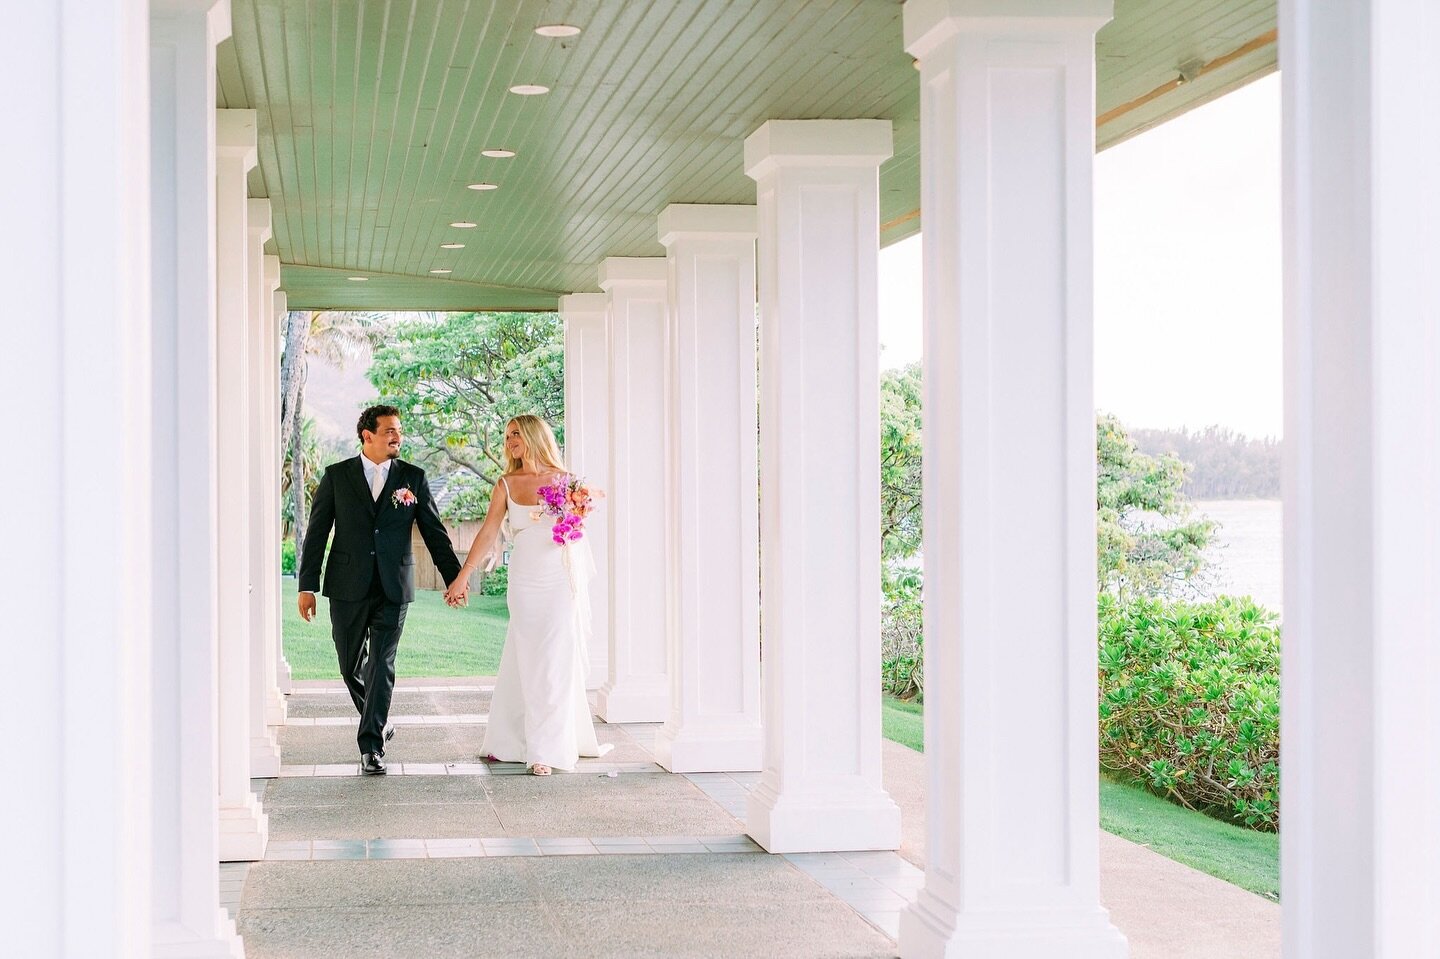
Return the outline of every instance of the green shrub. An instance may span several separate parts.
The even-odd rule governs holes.
[[[488,596],[501,596],[506,595],[508,582],[508,565],[498,565],[495,569],[481,579],[478,590],[479,595]]]
[[[297,567],[295,545],[294,540],[288,538],[282,541],[281,552],[281,571],[283,575],[296,575],[296,565]]]
[[[1143,599],[1124,602],[1102,594],[1099,605],[1100,745],[1102,765],[1186,806],[1218,814],[1260,830],[1277,831],[1279,824],[1279,630],[1275,615],[1247,598],[1223,597],[1213,602],[1191,603]]]
[[[882,653],[882,691],[901,699],[921,701],[923,697],[923,630],[921,592],[921,577],[918,571],[909,569],[887,570],[881,582],[885,597],[882,608],[881,631]]]

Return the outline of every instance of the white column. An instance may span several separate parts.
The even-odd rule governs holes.
[[[276,684],[282,696],[290,693],[293,687],[291,667],[285,656],[283,637],[283,609],[278,599],[271,612],[275,620],[276,649]],[[283,466],[283,454],[278,441],[279,417],[279,375],[277,358],[277,367],[275,371],[275,387],[272,393],[274,414],[272,418],[276,425],[276,438],[274,447],[276,484],[276,516],[273,528],[279,537],[280,523],[279,476]],[[274,347],[278,354],[283,346],[282,327],[288,312],[288,295],[284,290],[276,289],[272,298],[272,310],[275,324]],[[279,575],[278,544],[277,546],[277,584]]]
[[[765,755],[763,777],[748,801],[747,831],[770,852],[899,848],[900,814],[881,782],[878,306],[878,166],[891,155],[891,125],[883,120],[769,121],[745,140],[745,172],[758,182],[758,267],[761,322],[760,452]]]
[[[215,45],[230,35],[230,0],[197,0],[154,10],[151,19],[152,254],[154,339],[154,576],[156,584],[153,629],[154,808],[153,817],[153,957],[244,957],[234,924],[218,903],[217,608],[217,475],[216,386]]]
[[[246,242],[246,344],[243,400],[245,427],[242,442],[247,443],[246,464],[246,548],[249,583],[250,704],[251,778],[278,778],[281,761],[276,735],[270,727],[270,676],[274,661],[274,605],[266,589],[266,513],[269,472],[267,406],[265,396],[267,386],[264,327],[273,291],[266,286],[263,245],[272,235],[269,199],[248,199]]]
[[[1111,0],[1076,0],[1061,12],[1046,0],[910,0],[903,12],[907,49],[920,60],[925,267],[924,417],[927,856],[926,886],[901,919],[900,951],[904,957],[981,956],[1009,959],[1124,957],[1128,947],[1099,904],[1095,579],[1095,430],[1092,347],[1092,186],[1095,31],[1110,18]]]
[[[754,206],[676,205],[668,206],[659,217],[659,240],[667,249],[671,371],[669,400],[671,420],[669,479],[673,549],[670,582],[672,617],[668,664],[671,689],[669,717],[656,736],[656,761],[673,772],[760,770],[763,744],[760,720],[759,543],[756,371],[756,210]]]
[[[597,713],[608,722],[662,722],[670,709],[666,646],[669,621],[667,489],[667,305],[665,261],[660,258],[611,257],[600,266],[600,287],[609,295],[609,486],[608,490],[610,591],[610,673],[597,695]]]
[[[1364,956],[1380,959],[1440,955],[1440,686],[1440,299],[1433,273],[1440,260],[1440,193],[1433,167],[1440,145],[1440,80],[1429,66],[1440,39],[1440,19],[1431,5],[1384,0],[1321,4],[1282,0],[1280,6],[1285,234],[1285,609],[1282,696],[1282,860],[1285,957],[1312,959]]]
[[[279,367],[280,341],[276,297],[280,281],[280,261],[277,255],[264,255],[263,260],[263,279],[260,308],[259,350],[252,366],[259,378],[253,392],[259,430],[252,429],[254,448],[262,457],[261,469],[257,471],[257,495],[261,513],[254,535],[259,550],[264,624],[265,723],[269,726],[283,726],[287,716],[287,703],[279,683],[278,663],[281,652],[280,583],[280,483],[281,459],[279,445]]]
[[[15,594],[7,614],[6,765],[14,773],[0,801],[7,832],[0,900],[0,927],[7,956],[147,957],[151,923],[151,616],[155,588],[151,560],[153,495],[151,409],[148,14],[146,4],[65,2],[6,4],[0,39],[0,127],[8,133],[0,164],[6,185],[0,241],[0,282],[5,290],[5,371],[12,457],[4,550],[0,552],[0,572]]]
[[[262,859],[268,834],[268,819],[250,789],[252,738],[252,638],[250,600],[249,455],[247,369],[252,321],[248,298],[248,207],[246,173],[256,164],[256,116],[252,110],[221,110],[217,116],[217,311],[218,561],[220,704],[219,728],[220,854],[222,862]]]
[[[606,324],[609,298],[604,294],[584,293],[560,297],[559,310],[565,334],[565,455],[569,469],[603,488],[609,481],[609,367]],[[587,688],[596,689],[608,679],[610,656],[609,601],[609,516],[614,504],[605,502],[584,524],[597,567],[596,587],[590,591],[593,630],[589,645]]]

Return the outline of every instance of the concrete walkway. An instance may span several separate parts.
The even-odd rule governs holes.
[[[905,813],[905,845],[896,853],[769,856],[749,841],[739,817],[755,774],[673,776],[652,763],[653,725],[598,726],[600,739],[615,746],[605,757],[546,780],[525,775],[522,766],[482,763],[478,755],[492,681],[481,679],[401,682],[391,711],[399,732],[387,751],[392,773],[385,778],[356,776],[353,708],[339,683],[297,684],[281,739],[285,766],[279,780],[256,781],[271,821],[266,862],[222,869],[222,894],[235,910],[251,959],[362,957],[607,956],[894,956],[899,913],[923,883],[924,773],[922,755],[887,741],[885,783]],[[1115,838],[1102,835],[1103,894],[1137,959],[1278,958],[1279,906]]]

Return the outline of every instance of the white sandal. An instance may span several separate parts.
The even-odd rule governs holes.
[[[537,776],[548,776],[552,775],[553,770],[548,766],[544,764],[532,764],[529,769],[531,774]]]

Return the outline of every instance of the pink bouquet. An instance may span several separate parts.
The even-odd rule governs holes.
[[[596,507],[596,501],[604,496],[602,491],[591,489],[582,478],[570,476],[562,483],[540,487],[537,491],[541,506],[531,516],[536,519],[547,514],[557,518],[552,531],[552,539],[558,546],[582,539],[584,518]]]

